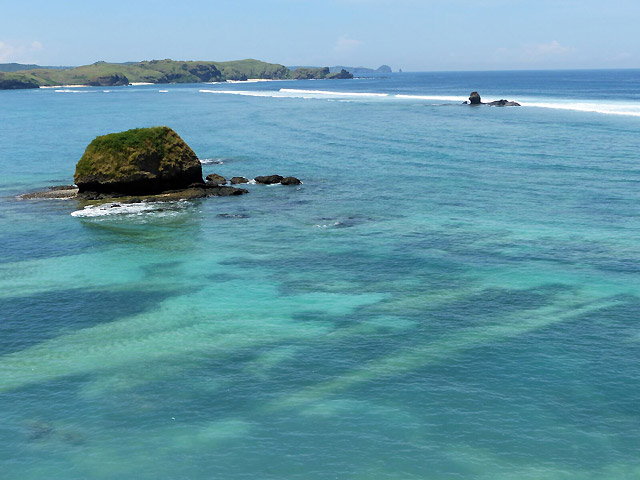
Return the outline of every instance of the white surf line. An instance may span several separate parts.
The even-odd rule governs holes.
[[[264,97],[283,98],[287,98],[279,94],[278,96],[278,91],[257,91],[235,90],[220,90],[200,89],[199,92],[203,93],[224,94],[244,96]]]
[[[466,97],[447,96],[427,95],[416,95],[400,94],[396,94],[395,98],[406,100],[423,100],[436,101],[457,102],[461,103],[468,100]]]
[[[284,88],[279,90],[279,92],[284,93],[300,95],[314,95],[348,97],[387,97],[390,95],[386,93],[355,92],[346,92],[332,91],[316,90],[294,89],[286,89]]]
[[[356,99],[377,98],[382,99],[410,101],[453,102],[461,104],[469,99],[462,96],[406,94],[400,94],[365,92],[353,92],[318,90],[284,88],[277,91],[221,90],[200,89],[201,93],[211,93],[246,96],[280,98],[329,99],[335,99],[339,101],[347,101],[343,99]],[[529,101],[520,101],[521,107],[532,107],[592,113],[640,117],[640,105],[610,104],[601,104],[584,102],[564,103]],[[485,98],[486,102],[495,101],[491,98]]]
[[[523,107],[531,107],[551,109],[575,111],[580,112],[627,116],[640,117],[640,104],[636,105],[614,104],[602,104],[583,102],[567,103],[545,102],[539,102],[533,101],[531,102],[520,102]]]
[[[200,89],[200,93],[208,93],[223,94],[247,96],[281,98],[301,98],[308,99],[339,98],[384,98],[389,97],[389,94],[383,93],[351,92],[335,92],[316,90],[282,89],[275,91],[270,91],[258,90],[254,91],[240,90],[224,90]]]
[[[501,324],[477,327],[455,332],[446,337],[437,339],[435,343],[419,345],[404,352],[381,359],[372,361],[360,368],[329,382],[309,387],[287,398],[278,399],[265,408],[270,411],[303,406],[314,402],[319,399],[362,383],[374,380],[381,380],[399,376],[430,364],[434,364],[472,348],[492,342],[501,341],[537,330],[553,324],[573,319],[578,316],[612,306],[622,305],[622,301],[606,300],[584,306],[583,302],[575,304],[576,308],[567,312],[568,305],[544,307],[513,318]]]

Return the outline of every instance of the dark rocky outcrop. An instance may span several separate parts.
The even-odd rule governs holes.
[[[242,184],[249,183],[249,181],[248,179],[244,177],[240,177],[236,176],[237,177],[232,177],[230,181],[231,184]]]
[[[326,78],[333,79],[351,79],[355,76],[354,75],[348,71],[344,69],[341,69],[341,71],[330,75]]]
[[[519,103],[502,99],[500,100],[486,103],[488,104],[486,105],[493,106],[503,107],[506,106],[521,106]]]
[[[254,178],[255,182],[260,184],[264,184],[268,185],[280,183],[283,179],[285,177],[283,177],[279,175],[272,175],[268,176],[259,176]]]
[[[27,428],[27,435],[28,439],[32,441],[39,440],[44,440],[48,438],[55,433],[55,428],[51,424],[41,421],[36,420],[28,423]]]
[[[222,75],[219,69],[215,65],[209,64],[196,64],[187,70],[190,74],[196,77],[203,82],[216,82],[221,81]]]
[[[68,199],[75,198],[78,193],[78,188],[75,186],[58,186],[54,187],[50,187],[45,190],[23,194],[16,197],[21,200],[44,199]]]
[[[188,145],[170,127],[152,127],[132,130],[98,137],[91,142],[77,165],[74,180],[80,192],[115,193],[134,195],[156,194],[164,191],[182,189],[192,184],[203,183],[201,163]]]
[[[508,106],[521,106],[520,104],[514,101],[505,100],[503,99],[486,103],[482,102],[480,96],[478,92],[472,92],[469,98],[469,102],[464,102],[464,104],[477,105],[484,105],[501,107]]]
[[[125,75],[121,74],[112,74],[114,75],[100,76],[95,78],[88,82],[87,84],[91,86],[126,86],[130,84],[129,79]]]
[[[282,179],[280,183],[283,185],[299,185],[302,183],[299,179],[295,177],[290,176]]]
[[[190,200],[208,197],[242,195],[250,192],[246,189],[208,184],[196,184],[191,185],[186,188],[149,195],[102,194],[94,192],[87,192],[78,194],[77,198],[85,201],[90,204],[102,204],[112,202],[127,203],[125,204],[145,202],[163,202],[183,200]]]
[[[248,190],[234,187],[226,186],[219,186],[207,185],[205,191],[205,196],[229,196],[242,195],[248,193]]]
[[[187,144],[168,126],[136,129],[97,137],[89,145],[77,164],[74,178],[75,184],[52,187],[42,191],[20,195],[17,199],[76,199],[82,201],[85,206],[111,204],[114,208],[128,203],[177,201],[219,196],[234,196],[249,193],[246,189],[226,185],[227,179],[216,173],[209,174],[203,181],[201,162]],[[266,184],[298,185],[302,183],[298,178],[290,176],[269,175],[255,177],[255,183]],[[235,176],[231,180],[232,184],[250,183],[247,178]]]
[[[39,84],[34,80],[18,74],[5,74],[0,71],[0,90],[34,89],[39,88]]]
[[[224,185],[228,182],[225,178],[218,174],[210,174],[206,176],[206,180],[208,184]]]

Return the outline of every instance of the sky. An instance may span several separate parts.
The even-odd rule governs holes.
[[[116,0],[96,2],[92,0],[30,1],[0,0],[0,62],[36,63],[42,65],[82,65],[101,60],[115,62],[162,59],[219,61],[252,58],[287,65],[332,66],[336,65],[377,67],[383,64],[406,71],[640,68],[640,0],[254,0]]]

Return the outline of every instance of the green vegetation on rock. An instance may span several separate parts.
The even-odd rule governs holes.
[[[0,72],[12,72],[28,70],[39,69],[70,69],[74,67],[66,66],[42,66],[34,64],[7,63],[2,63],[0,66]]]
[[[354,76],[345,70],[335,73],[331,73],[329,67],[319,68],[303,67],[299,67],[294,70],[292,69],[290,78],[297,79],[350,79]]]
[[[194,183],[203,183],[201,165],[196,155],[188,145],[170,127],[154,127],[129,130],[124,132],[111,134],[98,137],[91,142],[77,165],[74,180],[80,191],[138,194],[158,193],[164,191],[185,188]]]
[[[17,73],[4,73],[0,72],[0,89],[21,89],[38,88],[39,86],[38,82],[26,75]]]

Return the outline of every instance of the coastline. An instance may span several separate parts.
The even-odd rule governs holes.
[[[64,85],[44,86],[40,86],[39,88],[44,89],[48,89],[67,88],[86,88],[91,87],[91,85],[87,85],[81,84],[75,85],[72,84],[68,85]]]

